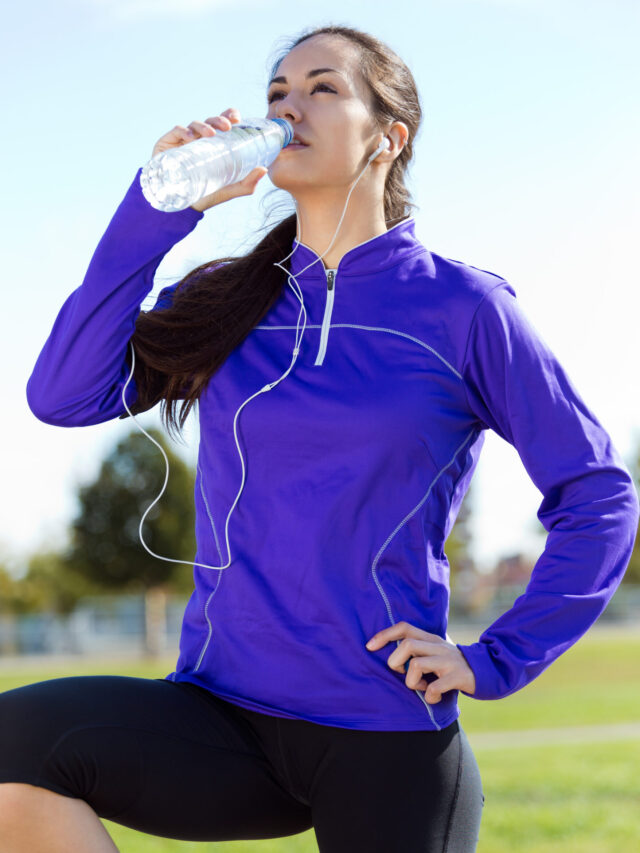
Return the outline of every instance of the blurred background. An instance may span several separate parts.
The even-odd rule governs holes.
[[[38,421],[26,405],[25,386],[64,299],[81,284],[93,252],[137,170],[149,159],[155,141],[173,127],[236,107],[243,117],[265,116],[267,72],[274,57],[304,28],[334,23],[358,27],[384,40],[409,64],[419,87],[424,117],[408,182],[415,204],[416,233],[429,250],[503,276],[513,284],[522,307],[561,362],[639,483],[640,435],[638,332],[640,281],[634,258],[640,227],[639,3],[635,0],[432,0],[394,3],[354,0],[317,4],[270,0],[64,0],[54,4],[27,1],[4,9],[0,51],[3,122],[0,227],[4,271],[2,357],[5,390],[0,444],[4,487],[0,510],[0,668],[3,688],[65,670],[45,668],[45,660],[98,672],[98,657],[110,655],[109,671],[121,671],[128,655],[132,672],[163,675],[173,669],[181,616],[192,585],[190,568],[154,560],[136,539],[140,516],[161,489],[166,467],[160,451],[128,420],[81,428],[52,427]],[[451,636],[472,641],[523,591],[547,536],[536,516],[541,499],[513,447],[489,431],[478,468],[446,548],[452,571]],[[471,733],[557,725],[558,691],[572,687],[565,723],[632,725],[619,749],[626,762],[640,743],[639,687],[640,542],[624,579],[595,629],[525,691],[494,704],[461,699]],[[480,762],[497,811],[485,810],[483,850],[637,850],[640,837],[619,810],[640,805],[637,783],[621,770],[610,743],[597,752],[593,732],[574,763],[549,752],[546,764],[558,760],[556,800],[528,813],[536,786],[534,767],[523,788],[498,760],[499,748]],[[208,210],[196,229],[164,257],[143,308],[151,308],[160,289],[208,259],[248,251],[265,215],[264,195],[274,189],[266,176],[254,195]],[[163,437],[157,409],[137,418],[170,453],[170,479],[161,507],[147,517],[144,540],[158,553],[194,558],[191,506],[198,426],[190,416],[184,446]],[[586,809],[559,795],[573,790],[567,766],[579,781],[600,774],[618,818],[597,820],[606,797],[600,788]],[[154,841],[133,833],[126,850],[188,850],[190,845],[153,847]],[[595,677],[599,670],[619,702],[609,708]],[[313,850],[313,837],[300,841],[282,842],[277,850]],[[270,849],[267,844],[210,845],[210,849]],[[104,484],[115,475],[119,492],[107,499]],[[124,476],[123,458],[136,465],[136,478]],[[126,508],[126,523],[111,509]],[[90,518],[103,520],[99,536]]]

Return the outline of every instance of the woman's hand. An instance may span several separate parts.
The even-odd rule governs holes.
[[[215,128],[221,131],[228,131],[234,123],[239,123],[241,119],[239,111],[229,108],[218,116],[209,117],[205,122],[195,121],[191,122],[188,127],[176,126],[156,142],[152,152],[152,157],[170,149],[189,143],[200,137],[214,136],[216,132]],[[213,206],[235,197],[252,194],[258,182],[269,170],[264,166],[257,166],[242,180],[227,185],[195,202],[190,207],[201,212]]]
[[[425,700],[431,703],[439,702],[443,693],[453,689],[458,689],[470,694],[476,693],[475,675],[461,652],[454,643],[402,621],[375,634],[365,646],[370,650],[379,649],[391,641],[402,640],[386,661],[391,669],[406,674],[405,683],[411,689],[425,690]],[[434,673],[439,677],[430,684],[421,676],[425,673]],[[404,665],[408,659],[409,663],[407,669]]]

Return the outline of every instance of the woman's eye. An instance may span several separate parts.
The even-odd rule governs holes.
[[[335,93],[335,91],[325,83],[317,83],[311,91],[312,94],[317,90],[322,87],[329,92]],[[268,103],[271,103],[278,96],[284,93],[281,91],[274,91],[268,98]]]

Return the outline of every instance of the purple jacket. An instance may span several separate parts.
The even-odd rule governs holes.
[[[606,431],[578,394],[569,377],[520,308],[513,286],[501,277],[429,251],[416,236],[413,217],[346,252],[332,276],[320,261],[297,278],[307,311],[307,325],[294,366],[285,379],[248,402],[238,415],[237,430],[245,465],[245,485],[228,523],[231,565],[223,570],[194,567],[194,589],[185,611],[177,667],[166,679],[193,682],[236,704],[268,714],[354,729],[387,730],[443,729],[459,716],[457,689],[431,705],[386,664],[394,643],[370,653],[364,644],[375,633],[401,620],[446,638],[449,600],[449,565],[444,548],[490,427],[515,447],[531,479],[543,496],[537,515],[549,534],[524,594],[472,644],[458,646],[476,675],[476,699],[499,699],[524,687],[581,637],[604,611],[627,567],[638,527],[639,503],[633,481]],[[166,214],[151,207],[141,194],[139,170],[92,257],[84,281],[64,302],[27,384],[28,405],[39,420],[64,427],[97,424],[126,414],[120,394],[130,371],[126,359],[135,321],[162,257],[204,217],[192,208]],[[232,420],[241,403],[284,373],[291,363],[300,303],[286,282],[279,300],[215,374],[198,404],[200,439],[195,490],[197,561],[219,567],[228,561],[224,524],[243,480]],[[294,274],[318,257],[312,249],[299,242],[290,264]],[[169,304],[175,284],[162,291],[155,308]],[[137,396],[133,378],[125,391],[129,407]]]

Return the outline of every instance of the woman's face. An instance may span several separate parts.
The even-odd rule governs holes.
[[[292,49],[281,62],[267,90],[268,108],[266,118],[284,117],[292,124],[295,134],[308,144],[300,148],[285,146],[269,168],[269,177],[275,185],[296,195],[296,191],[312,188],[350,187],[364,167],[368,157],[381,141],[383,135],[376,127],[371,109],[371,94],[359,70],[357,50],[340,37],[321,34],[305,41]],[[322,67],[335,70],[308,75]],[[365,174],[359,183],[365,182]]]

